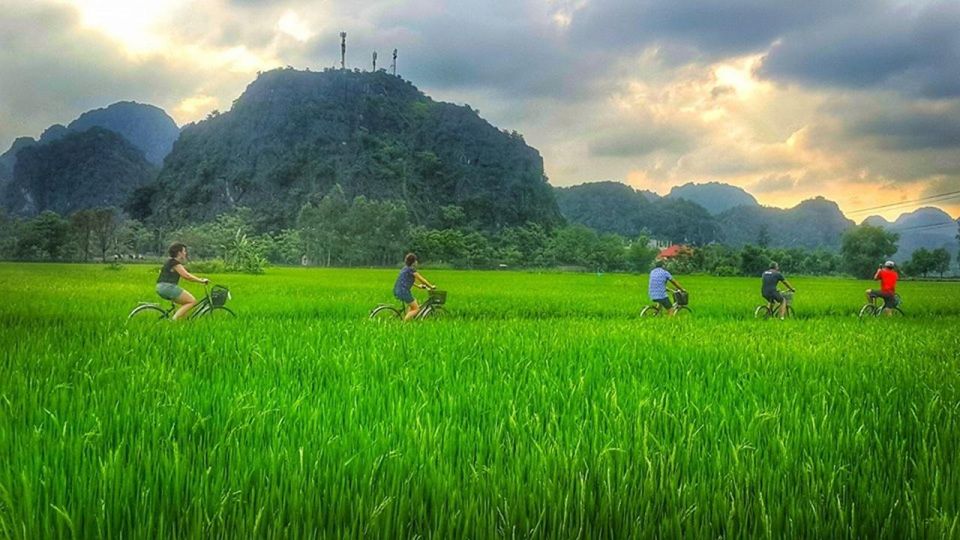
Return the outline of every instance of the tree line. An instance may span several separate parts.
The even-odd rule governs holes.
[[[331,266],[396,266],[406,251],[415,251],[425,264],[463,268],[489,268],[572,267],[592,271],[647,271],[659,251],[644,233],[631,238],[612,233],[601,234],[581,224],[549,228],[532,223],[491,232],[470,221],[462,208],[454,205],[439,207],[440,226],[432,228],[414,225],[405,205],[396,201],[374,201],[361,196],[349,199],[338,186],[326,195],[308,197],[291,228],[269,233],[257,232],[254,211],[238,207],[209,222],[168,229],[147,226],[113,207],[82,210],[65,217],[48,211],[25,221],[0,213],[0,258],[26,260],[112,261],[162,256],[168,242],[186,242],[195,261],[203,261],[203,271],[261,272],[268,264]],[[878,264],[897,251],[897,235],[877,227],[857,226],[844,234],[841,251],[772,248],[749,244],[739,249],[715,243],[685,246],[668,261],[668,268],[677,273],[702,273],[721,276],[757,276],[775,259],[786,272],[811,275],[851,275],[869,279]],[[949,270],[950,254],[943,248],[931,251],[920,249],[900,269],[917,277]]]

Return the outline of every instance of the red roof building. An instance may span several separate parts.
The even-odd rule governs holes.
[[[659,259],[669,259],[674,258],[682,254],[688,254],[692,252],[690,248],[686,246],[678,244],[675,244],[661,250],[658,254],[656,258]]]

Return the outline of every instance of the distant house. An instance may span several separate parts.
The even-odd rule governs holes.
[[[660,250],[668,247],[672,245],[672,241],[666,240],[650,239],[647,244],[648,247],[653,248]]]
[[[661,260],[667,260],[675,258],[680,255],[692,253],[692,249],[687,246],[679,244],[674,244],[662,249],[657,255],[656,259]]]

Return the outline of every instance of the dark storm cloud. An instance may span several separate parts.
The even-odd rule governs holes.
[[[373,10],[366,14],[376,20],[366,21],[376,28],[371,32],[348,32],[348,64],[368,69],[372,50],[380,50],[380,66],[388,67],[392,48],[399,48],[399,73],[420,85],[432,89],[451,89],[492,92],[519,100],[540,98],[579,99],[592,94],[592,88],[603,82],[614,56],[586,51],[577,51],[545,11],[531,9],[531,2],[495,1],[479,6],[471,2],[445,2],[443,9]],[[339,62],[339,42],[329,38],[316,40],[313,44],[312,57],[329,59],[329,66]]]
[[[908,112],[899,112],[879,117],[858,120],[848,126],[848,134],[855,136],[866,136],[877,140],[881,148],[891,150],[927,150],[960,149],[960,109],[953,114]]]
[[[762,51],[785,33],[834,17],[840,12],[859,11],[865,3],[859,0],[839,3],[829,0],[814,0],[802,2],[773,2],[766,0],[684,0],[668,1],[646,0],[611,0],[590,3],[575,15],[571,29],[572,37],[584,47],[614,48],[621,50],[658,45],[687,50],[677,58],[689,60],[695,55],[707,60]]]
[[[882,4],[866,16],[840,17],[824,25],[790,33],[771,49],[758,74],[771,79],[796,82],[807,86],[853,88],[887,88],[926,98],[960,97],[960,2],[934,2],[917,6],[886,7]]]

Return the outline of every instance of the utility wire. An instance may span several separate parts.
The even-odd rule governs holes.
[[[897,232],[917,230],[934,229],[943,227],[948,226],[957,226],[959,221],[951,221],[949,222],[944,222],[932,224],[919,225],[915,226],[900,228],[891,227],[889,230],[893,232]]]
[[[955,191],[924,197],[908,201],[904,201],[860,209],[851,211],[845,213],[848,215],[887,209],[891,209],[903,206],[917,205],[925,203],[940,202],[954,198],[960,197],[960,191]]]

